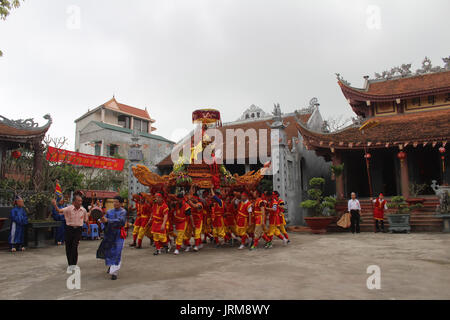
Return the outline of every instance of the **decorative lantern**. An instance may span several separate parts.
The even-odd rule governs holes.
[[[445,172],[445,158],[444,154],[446,151],[445,147],[443,146],[439,148],[439,152],[441,153],[442,167],[442,173],[444,176]]]
[[[367,153],[363,156],[367,159],[370,159],[371,158],[371,154],[369,153]]]
[[[21,152],[17,150],[16,150],[12,152],[11,155],[12,157],[16,159],[20,158],[21,154]]]
[[[400,151],[397,155],[397,157],[401,160],[407,159],[406,158],[406,153],[404,151]]]

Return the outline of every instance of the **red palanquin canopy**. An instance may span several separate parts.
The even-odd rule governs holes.
[[[208,124],[212,123],[221,124],[221,120],[220,113],[218,110],[214,109],[199,109],[192,112],[192,119],[193,123],[199,123]]]

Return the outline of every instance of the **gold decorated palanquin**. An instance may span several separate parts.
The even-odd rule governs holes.
[[[236,174],[232,175],[223,165],[219,165],[214,161],[210,165],[204,162],[196,163],[198,157],[212,142],[210,138],[203,132],[208,128],[221,126],[220,111],[213,109],[200,109],[194,111],[192,115],[192,120],[194,124],[200,124],[198,130],[202,130],[202,140],[196,145],[194,145],[194,137],[188,140],[190,152],[190,154],[184,156],[180,154],[173,164],[173,169],[170,174],[161,176],[153,172],[145,166],[139,165],[132,168],[134,175],[138,180],[142,184],[152,188],[156,188],[166,186],[187,188],[193,185],[203,189],[223,187],[241,188],[252,188],[259,184],[264,176],[263,171],[267,169],[264,167],[257,171],[252,171],[240,176]],[[213,152],[216,148],[212,148]]]

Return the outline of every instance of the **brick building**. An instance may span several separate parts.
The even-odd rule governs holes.
[[[156,121],[150,117],[146,108],[142,109],[137,108],[120,103],[113,97],[112,99],[82,115],[82,116],[75,120],[76,126],[75,151],[85,153],[106,156],[113,156],[118,155],[127,159],[130,147],[133,130],[137,132],[143,153],[143,162],[147,165],[151,166],[156,164],[169,154],[173,146],[173,142],[161,136],[151,133],[157,129],[153,125]]]

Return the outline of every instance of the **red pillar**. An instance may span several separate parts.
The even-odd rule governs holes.
[[[409,198],[409,180],[408,167],[408,163],[406,155],[407,154],[403,151],[405,155],[404,157],[399,157],[400,159],[400,173],[401,191],[402,195],[405,199]]]
[[[343,177],[344,173],[342,171],[342,174],[337,177],[335,177],[336,187],[336,191],[337,199],[344,199],[344,182]],[[341,165],[342,163],[342,158],[340,153],[333,153],[332,157],[332,161],[333,165]]]

